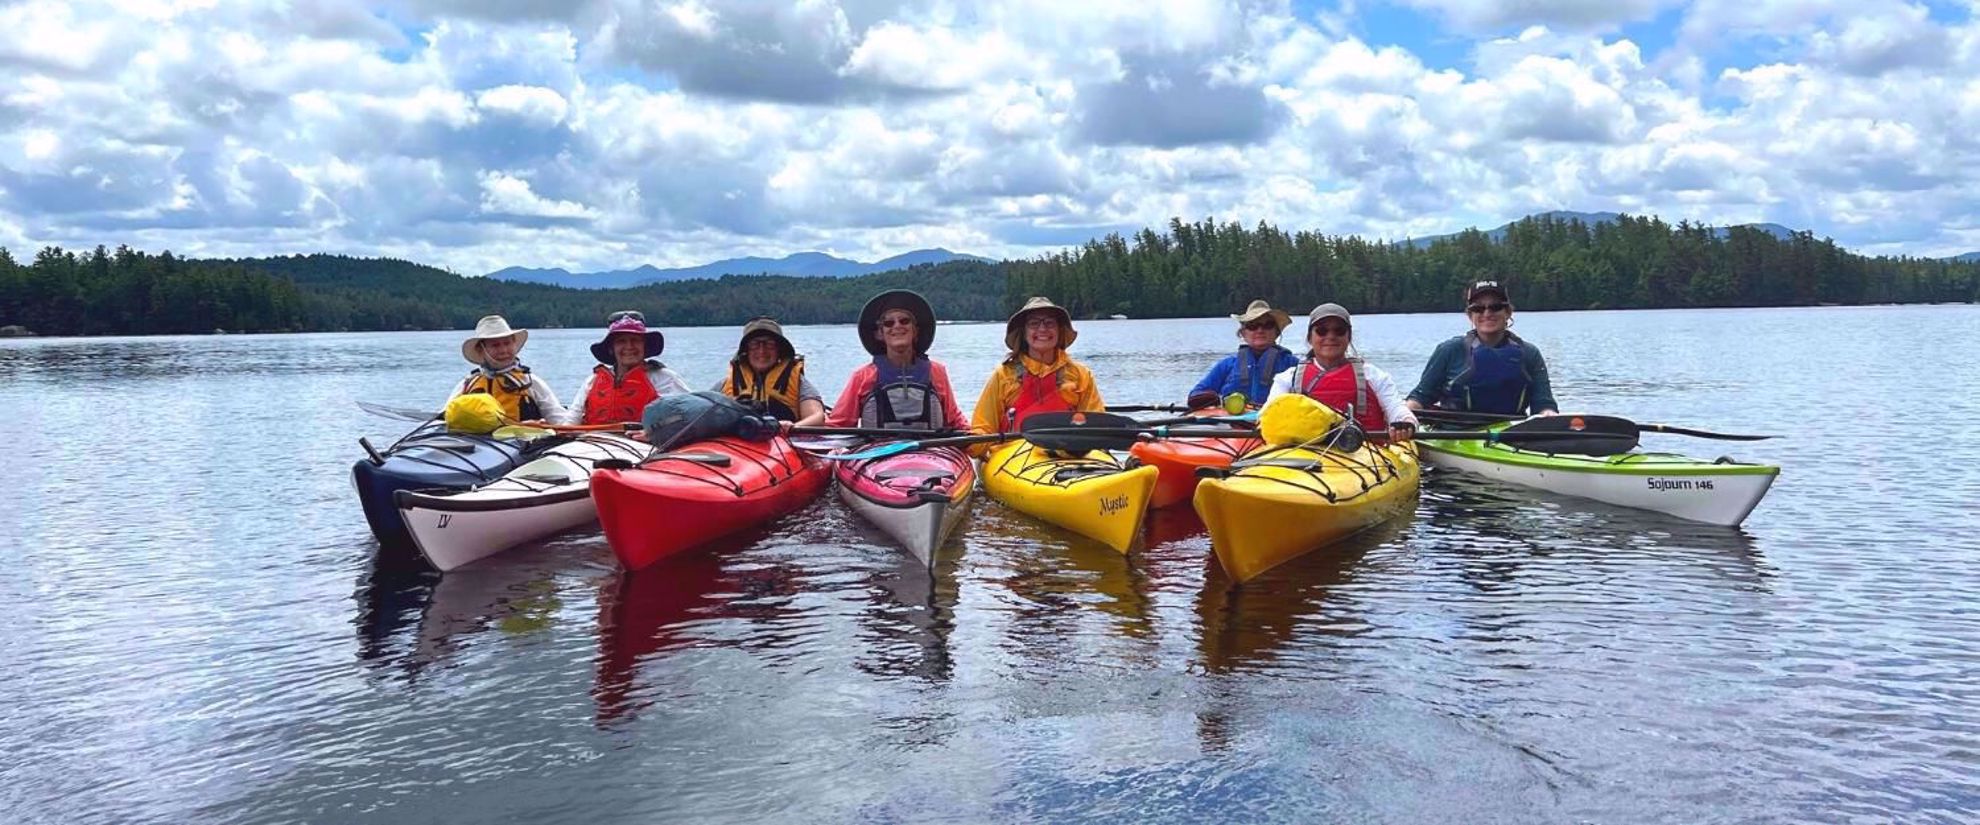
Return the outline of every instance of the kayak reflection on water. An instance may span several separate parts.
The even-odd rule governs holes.
[[[773,644],[775,634],[718,632],[717,625],[728,619],[767,624],[792,617],[796,612],[790,601],[801,592],[792,569],[763,562],[757,554],[744,559],[731,552],[737,544],[754,544],[759,536],[752,535],[669,557],[638,572],[621,571],[599,579],[597,668],[592,694],[596,710],[595,724],[603,730],[630,721],[661,687],[638,684],[643,669],[685,650],[708,647],[750,647]]]

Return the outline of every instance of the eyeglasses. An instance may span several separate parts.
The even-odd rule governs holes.
[[[1277,325],[1270,321],[1255,321],[1242,324],[1242,329],[1249,331],[1276,331]]]
[[[915,320],[910,316],[889,316],[880,319],[878,325],[882,328],[893,328],[899,326],[912,326]]]
[[[1505,312],[1510,309],[1509,303],[1497,302],[1488,304],[1474,304],[1467,307],[1467,312],[1474,315]]]
[[[758,348],[768,348],[773,349],[778,348],[779,344],[775,338],[767,335],[760,335],[752,337],[744,342],[745,348],[753,349]]]
[[[608,324],[629,318],[645,323],[645,319],[642,312],[638,311],[617,311],[608,315]]]
[[[1346,337],[1349,333],[1349,329],[1346,325],[1330,324],[1321,324],[1311,328],[1312,333],[1321,337],[1334,336],[1339,336]]]
[[[1027,329],[1036,329],[1057,328],[1059,323],[1056,317],[1047,316],[1045,317],[1034,317],[1027,320],[1025,325]]]

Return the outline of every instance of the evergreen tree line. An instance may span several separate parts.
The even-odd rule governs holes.
[[[958,261],[843,279],[754,275],[676,282],[613,290],[586,290],[467,277],[406,261],[315,255],[233,260],[188,260],[165,253],[152,255],[122,247],[112,252],[100,246],[86,254],[49,246],[24,266],[0,248],[0,326],[19,326],[39,335],[75,335],[438,329],[466,329],[484,314],[503,313],[514,325],[541,328],[602,326],[608,312],[637,308],[658,326],[738,325],[757,315],[769,315],[787,323],[839,323],[852,321],[868,297],[887,288],[910,288],[926,293],[945,319],[1001,318],[1004,282],[1000,264]]]
[[[586,290],[463,276],[407,261],[315,255],[202,261],[99,246],[86,254],[49,246],[24,265],[0,248],[0,326],[17,325],[42,335],[439,329],[465,329],[484,314],[499,313],[527,328],[598,327],[612,310],[639,309],[658,326],[739,325],[760,314],[791,324],[851,322],[867,298],[884,289],[909,288],[927,295],[945,320],[1000,320],[1029,295],[1048,295],[1078,316],[1191,317],[1234,312],[1256,297],[1296,311],[1331,300],[1358,312],[1435,312],[1455,310],[1465,284],[1488,279],[1506,283],[1522,309],[1647,308],[1980,301],[1980,263],[1856,255],[1803,231],[1784,238],[1748,226],[1723,229],[1630,216],[1597,225],[1542,216],[1513,223],[1499,239],[1474,229],[1422,246],[1225,223],[1171,221],[1166,234],[1144,229],[1129,241],[1114,233],[1073,250],[1024,261],[955,261],[851,278],[737,275],[613,290]]]
[[[1015,306],[1027,295],[1049,295],[1078,316],[1195,317],[1238,311],[1256,297],[1299,311],[1332,300],[1356,312],[1440,312],[1458,310],[1465,286],[1482,279],[1505,283],[1521,309],[1570,309],[1785,306],[1826,304],[1972,302],[1980,299],[1980,263],[1856,255],[1803,231],[1785,238],[1751,227],[1714,228],[1625,215],[1610,224],[1537,216],[1509,225],[1500,239],[1474,229],[1426,245],[1388,244],[1306,231],[1289,233],[1262,222],[1251,231],[1235,223],[1171,221],[1167,234],[1144,229],[1129,241],[1116,234],[1036,260],[1007,262],[1006,306]]]

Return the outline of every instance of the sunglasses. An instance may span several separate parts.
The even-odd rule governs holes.
[[[1043,329],[1050,328],[1055,329],[1059,326],[1059,322],[1056,317],[1048,316],[1028,319],[1024,325],[1028,329]]]
[[[911,317],[890,316],[879,320],[877,325],[882,328],[889,329],[899,326],[912,326],[915,320]]]
[[[1277,330],[1277,325],[1270,321],[1255,321],[1242,324],[1242,329],[1249,331],[1254,331]]]
[[[608,315],[608,324],[629,318],[645,323],[645,319],[642,312],[638,311],[618,311]]]
[[[1474,304],[1467,307],[1467,312],[1474,315],[1478,314],[1495,313],[1505,312],[1510,309],[1509,303],[1498,302],[1487,304]]]
[[[1346,325],[1330,324],[1324,324],[1311,327],[1311,332],[1320,336],[1347,336],[1349,333],[1349,329]]]

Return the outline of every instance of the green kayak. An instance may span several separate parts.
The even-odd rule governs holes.
[[[1727,459],[1702,460],[1671,453],[1635,451],[1607,456],[1560,454],[1479,441],[1424,441],[1418,442],[1425,462],[1433,466],[1470,472],[1517,485],[1596,500],[1620,506],[1654,511],[1708,524],[1734,526],[1741,523],[1766,494],[1779,472],[1779,467]]]

